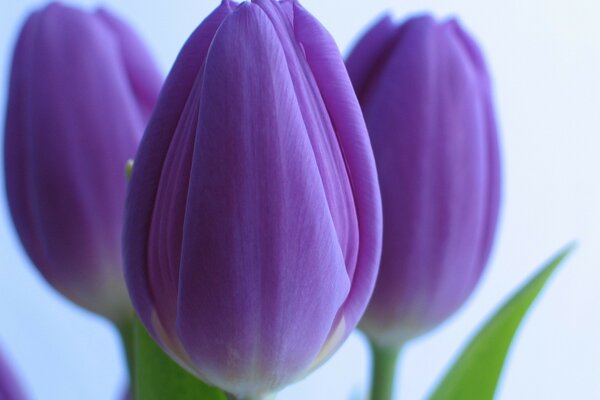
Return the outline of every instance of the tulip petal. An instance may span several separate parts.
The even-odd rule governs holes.
[[[481,100],[484,104],[486,119],[486,127],[485,131],[487,148],[484,155],[488,163],[487,190],[487,204],[488,210],[484,227],[480,255],[479,265],[482,270],[490,255],[494,241],[500,206],[501,190],[501,176],[499,138],[492,99],[493,97],[491,81],[485,59],[478,46],[470,35],[465,32],[455,19],[448,23],[448,28],[453,30],[457,38],[463,45],[479,75],[481,84]]]
[[[214,39],[205,65],[199,121],[196,139],[184,229],[177,328],[184,346],[198,370],[212,382],[238,395],[266,393],[297,378],[311,363],[324,344],[338,309],[349,291],[349,281],[333,220],[328,208],[322,173],[297,95],[297,90],[279,33],[260,6],[247,3],[242,5],[223,22]]]
[[[319,168],[329,207],[338,235],[339,242],[345,257],[345,262],[349,278],[352,280],[356,264],[358,245],[358,234],[356,208],[346,164],[343,153],[326,105],[314,76],[317,71],[312,70],[306,59],[305,49],[301,47],[295,37],[294,30],[293,8],[291,2],[280,3],[269,0],[255,0],[254,4],[258,5],[268,16],[276,31],[284,51],[302,114]],[[355,96],[351,90],[350,95]],[[341,59],[338,51],[337,56]]]
[[[34,228],[34,217],[31,207],[25,199],[31,199],[31,189],[29,185],[24,184],[23,174],[20,172],[28,160],[27,151],[27,142],[24,135],[18,133],[24,131],[27,119],[20,117],[26,115],[26,98],[25,93],[21,88],[27,81],[27,70],[21,66],[26,64],[27,56],[32,52],[27,50],[31,47],[37,23],[41,15],[37,12],[32,14],[26,22],[20,34],[14,51],[11,69],[5,130],[6,130],[4,146],[5,178],[8,200],[14,223],[20,238],[26,250],[35,265],[40,265],[44,264],[44,254],[42,246],[38,245],[38,232],[34,229],[21,229],[27,226]]]
[[[375,162],[362,114],[339,51],[332,37],[313,16],[300,6],[298,2],[294,2],[294,24],[296,37],[303,46],[308,64],[313,72],[333,125],[336,129],[338,141],[343,153],[349,178],[351,182],[358,223],[358,251],[356,264],[350,276],[352,281],[351,289],[340,312],[339,321],[343,317],[348,328],[345,335],[341,337],[340,343],[351,331],[362,315],[373,290],[378,270],[377,266],[381,252],[381,234],[382,226],[381,201],[377,176],[375,170]],[[336,330],[334,325],[332,333]]]
[[[108,28],[112,30],[119,44],[120,52],[124,65],[126,69],[133,93],[135,94],[138,104],[140,113],[143,117],[144,121],[148,120],[156,102],[156,95],[160,90],[162,82],[162,75],[158,71],[153,58],[149,53],[137,34],[126,24],[120,19],[104,8],[101,8],[96,11],[96,16],[105,23]]]
[[[126,215],[124,231],[124,255],[126,265],[139,266],[135,268],[126,268],[125,275],[132,300],[140,317],[151,334],[160,341],[159,335],[154,327],[156,320],[154,304],[165,303],[165,307],[173,307],[177,297],[177,280],[162,282],[163,286],[160,293],[155,292],[158,288],[152,288],[149,267],[148,240],[155,212],[155,204],[161,178],[161,173],[182,112],[204,60],[213,36],[226,15],[231,11],[232,2],[224,1],[192,34],[181,51],[162,89],[155,112],[150,121],[136,158],[126,204]],[[172,239],[159,241],[160,246],[166,246],[165,250],[153,249],[158,252],[162,251],[166,254],[178,254],[181,244]],[[176,271],[179,267],[179,261],[172,259],[167,268],[173,270],[170,275],[176,275]],[[172,202],[185,200],[186,193],[174,192]],[[162,313],[158,318],[158,324],[161,318],[169,318]],[[175,316],[175,311],[171,309],[171,315]],[[163,328],[169,325],[165,320]]]
[[[364,92],[370,86],[370,82],[376,78],[378,70],[384,65],[391,52],[394,43],[393,39],[396,35],[397,30],[396,26],[389,15],[385,15],[367,31],[367,33],[357,42],[345,63],[351,80],[359,100],[363,98]]]
[[[24,391],[21,386],[11,367],[7,361],[4,357],[0,355],[0,399],[5,400],[24,400],[27,398]]]

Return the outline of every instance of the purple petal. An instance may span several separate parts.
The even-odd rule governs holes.
[[[494,242],[500,206],[501,190],[502,183],[501,178],[500,152],[499,137],[492,99],[493,95],[491,82],[484,56],[478,46],[470,35],[465,32],[456,20],[448,21],[448,28],[453,30],[456,35],[458,40],[461,41],[479,75],[482,89],[481,98],[485,105],[486,111],[486,135],[487,143],[486,158],[488,162],[488,174],[487,195],[488,211],[484,229],[484,236],[482,240],[479,265],[483,268],[487,262]]]
[[[12,369],[5,358],[0,354],[0,399],[5,400],[25,400],[27,397]]]
[[[185,220],[181,270],[178,327],[181,339],[196,368],[210,381],[238,395],[265,393],[295,379],[306,370],[324,345],[337,312],[348,293],[349,281],[335,226],[328,208],[327,187],[314,146],[330,146],[325,142],[314,143],[307,125],[319,122],[305,120],[297,84],[297,64],[290,64],[283,35],[261,9],[262,5],[244,4],[224,21],[212,43],[205,67],[199,118]],[[331,134],[327,127],[316,125],[321,135]]]
[[[291,6],[283,7],[279,3],[268,0],[257,0],[253,2],[264,10],[273,25],[282,44],[305,125],[307,129],[325,189],[329,208],[343,253],[350,280],[352,280],[356,264],[358,245],[358,233],[356,211],[352,190],[343,153],[328,111],[310,65],[307,62],[304,50],[297,41],[292,23],[294,23]]]
[[[393,39],[397,30],[396,26],[389,15],[385,15],[366,32],[355,45],[346,62],[346,66],[351,80],[359,99],[362,98],[364,91],[368,88],[371,81],[376,78],[378,70],[384,65],[394,44]]]
[[[192,34],[181,51],[163,87],[154,113],[149,123],[136,158],[126,205],[126,216],[124,231],[124,253],[126,268],[126,279],[132,300],[146,327],[153,336],[160,341],[166,338],[159,338],[154,325],[162,319],[173,319],[176,313],[173,308],[177,297],[177,279],[151,282],[150,261],[148,257],[148,242],[154,214],[161,212],[154,209],[162,172],[175,131],[180,124],[180,117],[205,58],[210,44],[215,33],[225,16],[231,12],[232,2],[224,1]],[[154,251],[170,255],[171,259],[165,268],[173,277],[178,275],[181,240],[172,239],[159,241],[160,248],[155,248]],[[171,203],[183,204],[187,196],[187,184],[178,191],[172,191]],[[170,311],[160,310],[161,314],[154,317],[154,304],[162,303]],[[175,213],[183,213],[184,207],[171,210]],[[183,215],[174,215],[174,219],[180,219]],[[182,155],[182,163],[187,156]]]
[[[149,53],[145,46],[138,36],[127,24],[104,8],[101,8],[96,11],[96,16],[105,23],[108,28],[112,30],[119,44],[120,54],[127,73],[131,88],[136,98],[140,113],[145,121],[148,120],[156,102],[162,83],[163,77],[159,72],[153,58]]]
[[[362,114],[337,46],[330,35],[319,22],[296,2],[294,2],[294,22],[296,37],[302,44],[306,54],[306,58],[315,78],[337,134],[340,147],[343,153],[349,178],[351,182],[356,214],[358,221],[358,251],[355,270],[350,275],[352,283],[350,291],[340,311],[339,319],[343,318],[346,330],[339,343],[350,333],[362,315],[373,290],[378,269],[378,264],[381,252],[381,235],[382,227],[381,202],[377,177],[375,171],[375,162]]]

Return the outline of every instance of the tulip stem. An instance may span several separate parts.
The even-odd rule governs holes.
[[[382,347],[370,342],[372,357],[372,368],[371,387],[370,400],[391,400],[393,395],[395,375],[397,362],[400,352],[400,347]]]
[[[116,324],[116,326],[120,334],[125,355],[129,375],[130,383],[130,390],[133,391],[135,386],[133,382],[135,378],[134,367],[135,363],[134,346],[134,326],[133,319],[127,319]]]

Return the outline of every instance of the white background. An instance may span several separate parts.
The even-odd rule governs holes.
[[[504,169],[504,198],[498,239],[490,266],[478,290],[461,312],[433,333],[411,343],[404,351],[399,373],[397,399],[422,399],[466,338],[498,303],[545,259],[570,240],[577,239],[580,247],[551,283],[527,319],[512,348],[500,386],[499,399],[600,399],[600,270],[600,137],[600,2],[589,0],[426,1],[398,0],[345,1],[305,0],[302,4],[316,15],[335,37],[345,54],[357,33],[387,9],[400,19],[414,11],[431,11],[441,18],[455,14],[478,39],[488,58],[494,78],[499,119],[501,125]],[[33,399],[98,400],[118,398],[126,382],[116,333],[106,322],[67,303],[47,286],[24,255],[10,222],[4,196],[0,196],[0,344],[13,362]],[[105,3],[133,24],[150,46],[166,74],[184,39],[219,1],[178,1],[112,0]],[[369,358],[362,337],[355,333],[329,363],[301,383],[291,386],[278,397],[283,400],[335,400],[361,396],[366,390]],[[28,0],[0,0],[0,109],[5,110],[9,61],[15,36],[28,11],[42,3]],[[89,8],[97,4],[91,0],[75,2]]]

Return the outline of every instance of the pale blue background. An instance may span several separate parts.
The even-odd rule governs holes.
[[[600,399],[600,270],[600,137],[600,2],[589,0],[432,1],[392,0],[346,1],[305,0],[303,4],[329,28],[345,52],[358,31],[388,8],[399,18],[412,11],[433,10],[437,16],[458,15],[468,29],[477,36],[486,51],[494,77],[504,156],[505,188],[501,224],[496,249],[486,276],[469,303],[457,316],[433,333],[406,347],[399,374],[398,399],[421,399],[457,351],[466,336],[503,297],[527,277],[550,254],[571,239],[580,239],[578,251],[554,279],[525,323],[511,351],[499,391],[499,399]],[[79,400],[114,399],[123,391],[125,373],[115,331],[106,323],[66,302],[46,285],[24,255],[11,226],[4,196],[0,196],[0,342],[35,399]],[[170,1],[114,0],[105,3],[131,21],[150,45],[165,73],[187,36],[218,1]],[[287,389],[279,398],[283,400],[338,400],[363,395],[367,382],[368,357],[362,337],[355,333],[329,363],[302,382]],[[9,59],[16,33],[27,11],[43,2],[24,0],[0,0],[0,108],[4,114]],[[75,2],[91,8],[97,2],[82,0]]]

